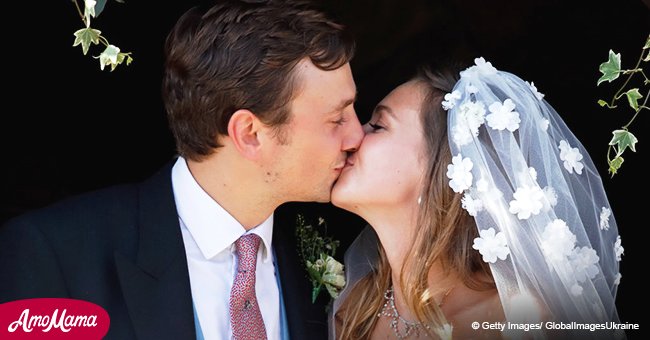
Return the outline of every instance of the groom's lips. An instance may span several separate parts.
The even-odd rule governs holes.
[[[339,165],[334,168],[335,171],[341,171],[346,165],[346,163],[342,163],[344,164]]]

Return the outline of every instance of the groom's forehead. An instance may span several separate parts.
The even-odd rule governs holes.
[[[292,109],[308,109],[317,110],[315,113],[326,115],[342,111],[348,107],[354,104],[357,98],[357,90],[354,82],[349,64],[333,70],[323,70],[317,67],[310,62],[301,62],[302,65],[296,66],[296,73],[294,77],[294,92],[292,102]]]

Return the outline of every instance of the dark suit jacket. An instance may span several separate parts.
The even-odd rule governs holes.
[[[66,297],[90,301],[103,307],[109,314],[111,321],[106,339],[196,339],[188,268],[171,183],[171,162],[150,179],[138,184],[117,186],[72,198],[43,209],[15,218],[1,228],[0,236],[0,303],[32,297]],[[276,215],[273,239],[291,339],[326,339],[327,335],[325,304],[312,304],[310,300],[310,283],[296,251],[293,223],[283,224],[289,220]]]

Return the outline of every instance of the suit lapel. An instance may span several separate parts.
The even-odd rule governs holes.
[[[191,292],[186,257],[176,209],[171,181],[172,162],[149,180],[141,184],[139,192],[139,244],[136,258],[132,259],[120,253],[115,253],[115,259],[120,282],[126,303],[137,337],[143,339],[196,339],[194,324]]]
[[[311,283],[299,256],[295,234],[295,222],[291,222],[290,214],[284,214],[278,211],[274,217],[274,225],[273,242],[278,268],[289,329],[290,339],[327,339],[327,315],[325,302],[320,298],[312,305],[311,298]]]

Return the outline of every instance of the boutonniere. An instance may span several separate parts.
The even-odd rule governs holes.
[[[336,299],[345,285],[345,281],[344,266],[334,258],[339,242],[330,237],[321,235],[320,230],[326,233],[327,226],[324,219],[319,216],[317,226],[309,225],[302,214],[298,214],[296,222],[296,231],[298,242],[298,250],[312,284],[312,302],[313,304],[324,287],[332,299]]]

